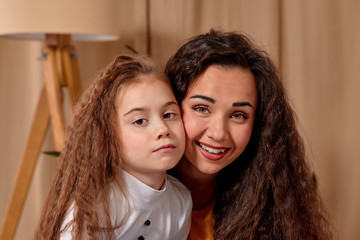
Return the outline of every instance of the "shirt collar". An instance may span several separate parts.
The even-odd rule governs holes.
[[[167,178],[166,176],[164,186],[161,190],[157,190],[145,184],[127,172],[123,171],[124,175],[124,179],[127,186],[127,190],[129,194],[130,199],[132,199],[137,205],[139,207],[149,208],[151,206],[155,206],[159,205],[163,201],[159,201],[166,191],[167,185]]]

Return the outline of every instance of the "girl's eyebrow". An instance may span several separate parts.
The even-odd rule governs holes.
[[[215,99],[202,95],[195,95],[190,97],[191,99],[194,98],[199,98],[207,101],[211,103],[215,103],[216,102]]]
[[[145,111],[149,108],[147,107],[139,107],[131,109],[122,116],[124,116],[128,115],[133,112],[138,112]],[[177,102],[173,101],[170,101],[166,103],[162,106],[166,107],[169,106],[174,105],[178,106]]]
[[[170,101],[165,104],[164,105],[164,106],[177,105],[179,104],[175,101]]]
[[[130,113],[138,111],[138,112],[143,111],[145,111],[146,108],[134,108],[130,110],[123,115],[124,116],[131,114]]]

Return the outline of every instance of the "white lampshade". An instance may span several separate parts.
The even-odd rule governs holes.
[[[117,40],[119,31],[117,21],[117,7],[119,4],[119,0],[0,0],[0,35],[19,38],[40,39],[44,39],[45,34],[71,34],[74,41],[102,41]]]

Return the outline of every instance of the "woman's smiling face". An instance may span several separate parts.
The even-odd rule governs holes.
[[[251,71],[238,67],[224,68],[220,66],[212,65],[207,68],[194,82],[188,89],[186,96],[181,104],[184,125],[186,133],[185,161],[189,161],[192,170],[206,174],[216,174],[222,169],[234,161],[244,150],[250,139],[254,123],[257,103],[257,95],[255,79]]]

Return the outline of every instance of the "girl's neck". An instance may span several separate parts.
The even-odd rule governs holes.
[[[178,179],[190,190],[193,202],[193,210],[199,210],[204,208],[210,204],[214,199],[215,187],[217,176],[217,174],[213,174],[211,175],[202,173],[186,159],[182,158],[178,164],[175,169],[175,174]]]
[[[124,170],[143,183],[154,189],[159,190],[163,189],[164,187],[166,175],[166,172],[161,173],[147,174],[139,174],[128,169],[126,169]]]

